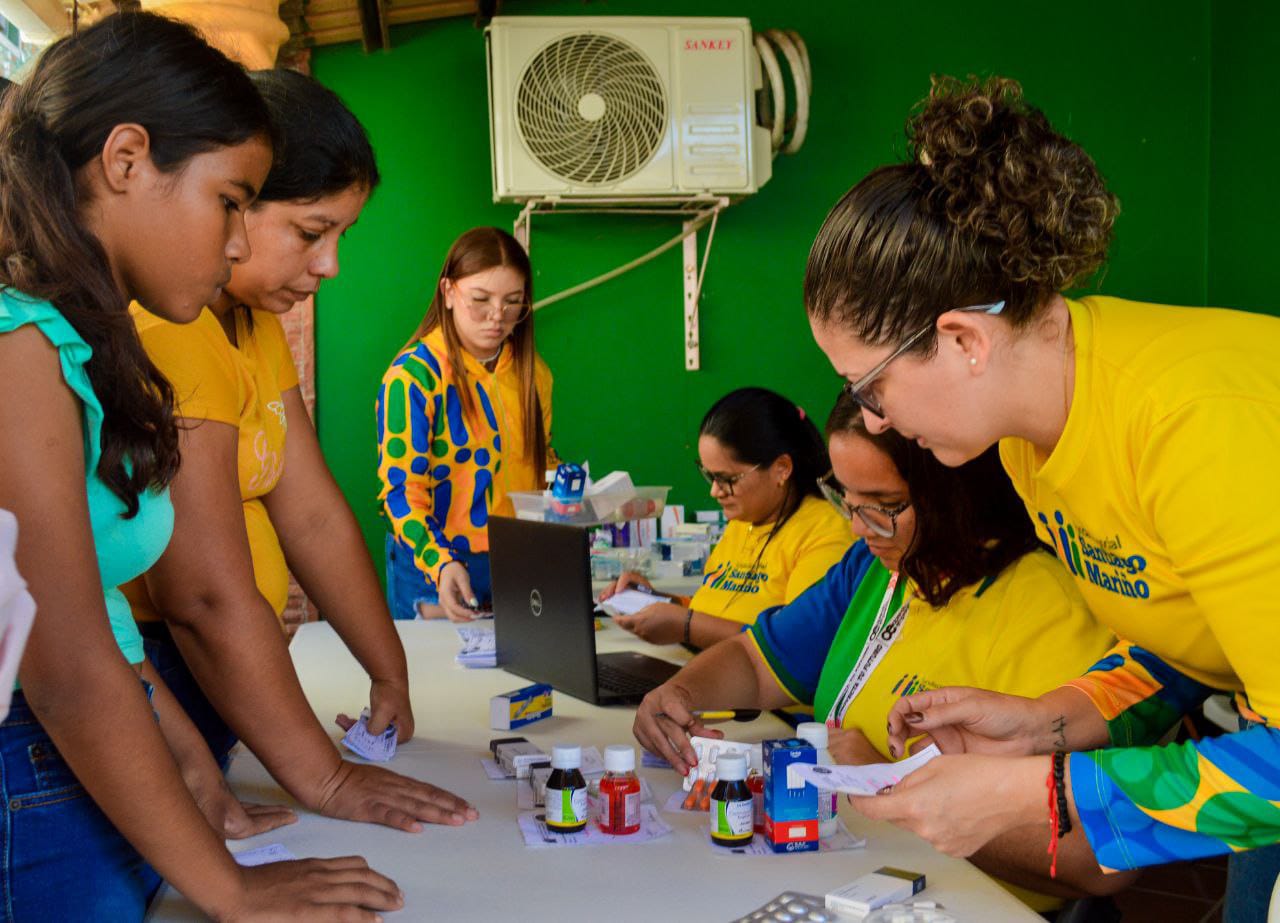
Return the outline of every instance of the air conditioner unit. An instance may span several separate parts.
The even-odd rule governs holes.
[[[756,124],[755,93],[761,86],[760,65],[749,20],[738,18],[579,17],[501,17],[495,17],[486,31],[494,200],[515,203],[548,196],[575,199],[714,195],[743,196],[757,191],[771,176],[770,132]]]

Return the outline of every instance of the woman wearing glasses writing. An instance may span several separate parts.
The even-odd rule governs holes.
[[[449,249],[427,312],[416,333],[385,373],[376,406],[382,507],[391,529],[386,541],[388,594],[394,618],[445,617],[462,622],[491,607],[487,527],[490,514],[512,514],[509,492],[541,489],[548,464],[555,462],[550,446],[552,376],[534,346],[530,263],[524,250],[510,234],[496,228],[482,227],[465,232]]]
[[[729,522],[726,531],[707,561],[703,583],[692,598],[652,605],[634,615],[616,618],[614,622],[653,643],[683,643],[703,648],[743,630],[764,609],[789,602],[818,580],[841,558],[852,540],[841,518],[822,499],[816,481],[828,467],[826,449],[817,428],[792,401],[764,388],[742,388],[718,400],[706,414],[698,432],[698,467]],[[648,582],[637,574],[625,573],[607,594]]]
[[[1015,82],[997,79],[984,84],[939,82],[909,128],[913,160],[872,171],[835,206],[813,245],[805,280],[805,300],[816,339],[838,372],[851,381],[872,431],[892,427],[953,465],[995,445],[1040,534],[1063,559],[1094,614],[1123,640],[1086,675],[1032,700],[967,688],[930,690],[902,701],[890,715],[895,748],[907,734],[929,731],[947,753],[882,797],[858,800],[861,811],[914,829],[948,854],[967,855],[1000,833],[1037,815],[1051,847],[1089,852],[1102,867],[1119,870],[1233,852],[1225,919],[1261,921],[1280,860],[1280,829],[1280,670],[1280,602],[1274,583],[1280,564],[1280,481],[1273,470],[1280,443],[1280,321],[1239,312],[1159,306],[1106,297],[1068,298],[1060,293],[1089,278],[1104,261],[1118,207],[1091,158],[1023,100]],[[1213,689],[1235,692],[1243,730],[1216,739],[1160,747],[1159,738]],[[956,309],[1003,301],[999,314]]]
[[[1038,694],[1092,663],[1107,649],[1112,637],[1092,620],[1064,568],[1040,547],[993,449],[957,469],[949,469],[895,433],[869,436],[854,401],[842,393],[827,423],[831,469],[822,480],[822,490],[859,540],[819,583],[788,605],[763,612],[749,631],[704,652],[642,702],[633,728],[640,743],[684,772],[696,762],[686,736],[707,733],[693,710],[813,705],[816,719],[829,723],[832,756],[841,764],[878,763],[888,759],[884,715],[899,698],[915,690],[960,682],[985,684],[1015,694]],[[1065,887],[1046,881],[1041,826],[1032,826],[975,857],[981,867],[1012,882],[1050,894],[1069,896],[1089,885],[1075,876],[1103,877],[1088,862],[1062,869]],[[1042,899],[1030,901],[1041,910],[1051,906]],[[1034,840],[1040,850],[1023,848]]]

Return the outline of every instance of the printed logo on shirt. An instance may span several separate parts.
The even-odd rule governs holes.
[[[735,593],[741,592],[755,594],[760,592],[761,588],[769,579],[768,575],[763,569],[747,568],[737,568],[727,564],[706,584],[712,589]]]
[[[915,673],[903,673],[889,693],[900,698],[920,692],[928,691],[939,688],[937,684]]]
[[[1039,512],[1038,517],[1045,528],[1052,546],[1074,576],[1088,581],[1106,591],[1129,598],[1146,599],[1151,595],[1149,583],[1137,576],[1146,570],[1147,561],[1142,555],[1125,555],[1120,537],[1097,537],[1085,529],[1067,521],[1061,511],[1055,511],[1052,524],[1044,512]]]

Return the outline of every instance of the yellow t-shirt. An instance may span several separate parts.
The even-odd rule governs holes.
[[[298,377],[279,318],[268,312],[253,310],[251,324],[244,311],[235,311],[236,347],[231,344],[217,317],[207,307],[193,324],[178,325],[154,316],[135,304],[130,308],[141,339],[150,358],[173,385],[178,404],[178,416],[189,421],[207,420],[234,426],[238,431],[237,475],[257,587],[279,617],[284,611],[288,593],[288,571],[281,546],[261,498],[274,488],[282,473],[287,422],[282,393],[298,386]],[[139,621],[160,618],[141,579],[124,588]]]
[[[827,501],[807,496],[794,513],[766,546],[766,542],[775,529],[773,524],[757,526],[737,520],[729,522],[721,539],[706,561],[703,582],[690,601],[690,609],[745,624],[751,624],[764,609],[789,603],[824,576],[854,542],[850,526]]]
[[[1145,648],[1190,678],[1214,688],[1246,692],[1249,707],[1273,725],[1280,716],[1280,599],[1274,582],[1280,571],[1280,530],[1274,519],[1280,504],[1276,460],[1280,453],[1280,319],[1234,311],[1149,305],[1102,296],[1068,302],[1075,338],[1075,385],[1068,421],[1056,447],[1046,459],[1024,440],[1008,438],[999,446],[1005,466],[1041,532],[1067,564],[1093,613],[1121,638]]]

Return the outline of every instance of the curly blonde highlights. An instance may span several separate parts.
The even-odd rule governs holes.
[[[811,250],[805,281],[805,303],[814,319],[851,326],[859,337],[875,344],[901,338],[951,308],[1000,299],[1007,301],[1005,315],[1013,324],[1025,324],[1056,293],[1089,279],[1104,263],[1119,207],[1092,159],[1082,148],[1054,130],[1042,112],[1024,101],[1020,85],[1011,79],[934,77],[930,93],[907,123],[910,162],[876,169],[845,195],[829,214]],[[919,349],[932,349],[933,338],[926,336]]]

